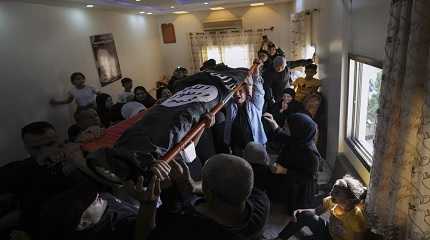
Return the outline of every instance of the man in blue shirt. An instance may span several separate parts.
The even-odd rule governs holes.
[[[264,99],[263,79],[260,73],[260,65],[255,74],[251,77],[247,79],[247,86],[243,88],[236,93],[232,102],[227,107],[227,112],[224,135],[224,142],[229,145],[234,155],[242,156],[244,148],[249,142],[253,141],[260,144],[266,145],[267,139],[261,119],[263,111]]]

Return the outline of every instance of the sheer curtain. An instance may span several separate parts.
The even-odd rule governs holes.
[[[290,18],[291,24],[291,31],[292,35],[290,45],[291,45],[290,49],[286,52],[288,59],[294,60],[314,58],[315,46],[313,46],[312,31],[313,31],[312,26],[312,12],[308,11],[303,11],[303,12],[292,14]],[[299,77],[304,77],[304,68],[298,68],[291,70],[291,79],[294,80]]]
[[[374,158],[371,175],[368,198],[366,202],[368,215],[372,226],[387,239],[398,239],[419,240],[430,239],[430,16],[427,11],[430,7],[430,0],[393,0],[391,4],[391,10],[386,43],[386,53],[380,99],[380,109],[378,114]]]
[[[297,13],[291,15],[291,31],[292,35],[291,42],[291,47],[288,53],[290,58],[291,59],[295,60],[308,58],[312,58],[314,51],[312,44],[313,44],[312,33],[312,12],[308,11]]]
[[[257,57],[257,52],[260,46],[263,33],[263,31],[256,31],[248,30],[244,31],[232,30],[227,31],[223,31],[199,33],[190,33],[191,55],[192,53],[193,69],[194,72],[199,71],[200,68],[205,61],[211,58],[215,59],[219,63],[223,62],[225,64],[231,67],[250,67],[254,58]]]

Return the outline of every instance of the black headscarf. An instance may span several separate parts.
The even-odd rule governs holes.
[[[156,101],[149,93],[146,89],[146,88],[142,86],[138,86],[134,89],[135,101],[136,101],[142,104],[147,108],[149,108],[153,106],[156,102]],[[145,92],[146,96],[145,97],[142,101],[137,100],[136,96],[136,92],[138,91],[142,91]]]
[[[108,98],[111,98],[111,96],[107,94],[103,93],[102,93],[98,95],[97,94],[96,101],[97,107],[97,111],[102,122],[105,127],[109,127],[111,123],[111,109],[106,108],[106,102]]]
[[[294,113],[289,116],[287,120],[288,124],[291,134],[291,144],[301,146],[305,146],[319,154],[316,148],[315,143],[315,138],[317,134],[318,130],[317,124],[307,115],[302,113]]]

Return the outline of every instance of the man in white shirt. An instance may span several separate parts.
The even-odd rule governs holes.
[[[121,81],[122,85],[124,88],[124,92],[119,95],[118,98],[118,102],[121,103],[125,103],[133,100],[134,99],[134,95],[132,91],[133,86],[133,82],[132,79],[128,78],[123,78]]]

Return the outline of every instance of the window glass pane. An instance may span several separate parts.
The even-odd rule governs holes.
[[[221,62],[221,55],[219,49],[219,47],[215,46],[210,46],[212,47],[207,47],[207,53],[208,59],[213,59],[217,61],[215,62]]]
[[[380,90],[382,75],[382,69],[377,68],[367,64],[363,64],[361,76],[362,78],[362,90],[361,105],[365,106],[364,110],[365,112],[365,120],[363,135],[358,136],[361,141],[362,139],[369,153],[373,154],[373,142],[375,137],[377,120],[377,111],[379,107],[379,100]]]
[[[222,62],[230,67],[234,68],[241,67],[247,67],[251,66],[250,58],[249,53],[249,47],[246,43],[242,45],[217,46],[212,46],[207,48],[208,59],[215,59],[218,63]]]
[[[348,138],[353,141],[353,146],[357,153],[363,157],[369,165],[371,163],[374,150],[374,143],[377,121],[377,112],[379,108],[379,99],[382,76],[382,69],[356,60],[350,59],[349,64],[349,92],[350,100],[348,104],[349,108],[348,124]]]

